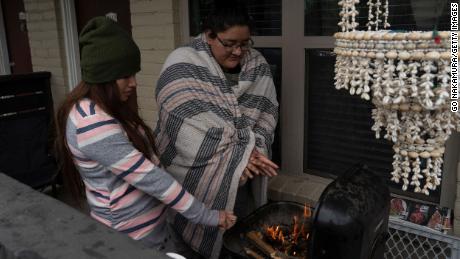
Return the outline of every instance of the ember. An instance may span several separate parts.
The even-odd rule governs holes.
[[[252,239],[260,239],[259,244],[261,240],[264,242],[276,251],[289,257],[304,258],[307,256],[307,243],[309,235],[311,211],[309,206],[305,204],[302,216],[294,215],[290,225],[286,224],[268,225],[263,226],[262,231],[256,233],[252,235]]]

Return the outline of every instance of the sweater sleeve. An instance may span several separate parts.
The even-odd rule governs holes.
[[[113,118],[106,114],[96,113],[96,114],[78,118],[76,125],[76,137],[78,148],[86,157],[99,163],[104,166],[118,177],[132,185],[136,188],[158,199],[180,213],[185,217],[194,223],[214,226],[218,226],[219,214],[218,210],[208,210],[205,205],[196,199],[190,194],[169,174],[154,164],[132,145],[120,124]]]

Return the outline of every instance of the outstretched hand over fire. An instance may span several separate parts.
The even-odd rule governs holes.
[[[254,148],[249,159],[248,164],[243,173],[240,179],[240,183],[245,182],[248,178],[252,179],[255,175],[267,176],[272,177],[277,175],[277,170],[279,167],[264,155],[255,149]]]
[[[233,212],[221,210],[220,212],[219,210],[219,220],[218,227],[224,230],[226,230],[232,227],[236,222],[237,218],[233,213]]]

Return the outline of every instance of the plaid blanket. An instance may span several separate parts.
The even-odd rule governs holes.
[[[269,65],[260,53],[253,49],[247,52],[241,63],[241,71],[235,84],[228,80],[221,68],[212,55],[210,48],[203,35],[199,35],[187,46],[179,48],[172,52],[165,62],[157,85],[156,96],[160,111],[155,133],[157,150],[162,164],[188,191],[211,208],[233,210],[240,177],[247,164],[251,153],[254,148],[269,157],[278,115],[278,104],[276,100],[276,94]],[[218,258],[222,244],[222,232],[218,228],[191,224],[178,213],[173,218],[173,225],[187,243],[196,251],[208,258]],[[255,205],[259,206],[266,202],[267,177],[256,177],[259,179],[251,181]]]

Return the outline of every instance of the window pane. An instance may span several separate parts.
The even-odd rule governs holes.
[[[281,36],[281,0],[248,0],[247,3],[250,15],[252,16],[255,22],[255,30],[252,35],[259,36]],[[198,35],[201,31],[201,22],[210,10],[213,0],[189,0],[190,34],[193,36]]]
[[[279,103],[281,99],[281,81],[282,69],[281,65],[282,59],[281,52],[281,48],[256,48],[266,59],[270,67],[273,77],[277,95],[277,99]],[[272,159],[277,165],[281,166],[281,144],[280,121],[280,117],[278,120],[278,124],[275,130],[275,135],[274,142],[272,146]]]
[[[356,163],[364,163],[372,170],[380,173],[387,178],[394,193],[402,193],[401,186],[390,181],[390,172],[392,171],[393,153],[391,142],[384,139],[375,139],[375,132],[370,129],[374,123],[371,117],[373,106],[370,101],[366,101],[355,95],[351,95],[345,90],[336,90],[334,86],[334,71],[335,57],[331,50],[319,49],[307,49],[306,54],[306,84],[305,120],[304,167],[323,176],[338,176]],[[403,195],[434,202],[439,202],[440,192],[439,188],[428,196],[405,191]]]
[[[450,20],[449,16],[450,12],[450,5],[445,3],[449,1],[439,0],[403,0],[393,1],[389,0],[389,16],[388,20],[391,25],[391,30],[432,30],[436,24],[439,30],[450,30]],[[332,35],[340,29],[337,24],[339,21],[339,7],[337,4],[339,0],[305,0],[305,36],[325,36]],[[368,20],[368,12],[367,1],[361,1],[358,6],[359,14],[358,21],[360,25],[360,30],[367,30],[366,24]]]

